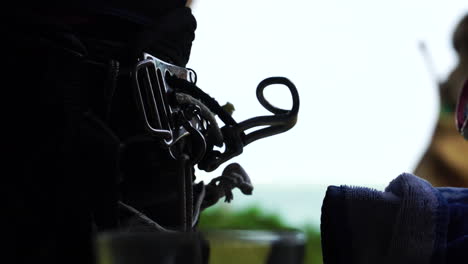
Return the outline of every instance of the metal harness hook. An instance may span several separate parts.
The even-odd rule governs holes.
[[[144,136],[151,142],[156,142],[157,151],[167,151],[175,162],[178,187],[175,191],[180,209],[180,217],[179,226],[186,231],[191,230],[197,223],[201,210],[214,204],[223,196],[227,203],[233,199],[232,189],[237,188],[244,194],[248,195],[252,193],[253,187],[247,174],[238,163],[233,163],[226,167],[221,176],[214,179],[207,186],[202,182],[194,185],[195,176],[193,166],[197,165],[199,169],[211,172],[230,159],[242,153],[245,146],[259,139],[282,133],[290,129],[296,124],[299,107],[299,96],[295,85],[285,77],[269,77],[258,84],[256,91],[256,96],[261,105],[272,114],[250,118],[240,123],[236,122],[228,111],[219,105],[217,101],[202,90],[196,84],[196,74],[193,70],[176,66],[145,53],[142,58],[136,65],[132,73],[136,103],[139,108],[142,122],[146,132]],[[276,84],[285,85],[289,90],[292,97],[292,108],[288,110],[275,107],[265,98],[264,91],[267,87]],[[219,127],[215,115],[223,122],[225,126]],[[223,152],[217,150],[214,146],[224,148]],[[250,128],[255,130],[247,133]],[[150,222],[150,226],[157,226]]]

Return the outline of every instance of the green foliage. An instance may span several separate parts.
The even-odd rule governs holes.
[[[315,227],[308,225],[301,227],[294,227],[287,225],[279,215],[265,210],[258,206],[249,207],[241,210],[233,210],[225,206],[219,206],[206,210],[201,216],[199,226],[200,230],[217,229],[233,229],[256,230],[299,230],[305,233],[307,238],[305,264],[318,264],[322,263],[320,232]]]
[[[309,226],[305,226],[305,227],[301,229],[305,232],[307,239],[306,249],[305,264],[321,264],[322,262],[321,240],[320,233],[315,227]]]
[[[200,220],[199,227],[202,229],[208,228],[213,229],[261,229],[265,230],[288,229],[290,228],[286,225],[285,225],[278,215],[265,212],[258,207],[250,207],[243,210],[236,211],[230,210],[226,207],[217,207],[217,208],[205,211],[202,215]]]

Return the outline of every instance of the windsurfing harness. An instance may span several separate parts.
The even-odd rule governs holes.
[[[122,21],[121,17],[91,13],[69,16],[51,15],[34,17],[36,23],[17,23],[10,33],[12,50],[22,50],[16,57],[12,56],[11,65],[18,65],[33,58],[38,64],[37,77],[22,80],[24,87],[35,87],[28,98],[37,98],[26,104],[24,109],[29,115],[45,111],[40,125],[49,127],[43,138],[48,138],[59,146],[55,154],[39,155],[39,159],[56,160],[63,168],[49,173],[50,183],[41,190],[58,190],[82,207],[92,221],[96,230],[143,228],[164,231],[189,231],[195,228],[201,211],[224,197],[227,203],[233,199],[232,189],[237,188],[244,194],[252,194],[253,188],[249,176],[239,164],[233,163],[227,166],[219,177],[206,184],[202,181],[196,183],[195,167],[208,172],[213,171],[232,158],[242,153],[245,146],[259,139],[287,131],[295,125],[299,108],[299,95],[293,83],[284,77],[268,77],[257,86],[256,95],[259,101],[272,115],[254,117],[239,123],[232,117],[227,105],[223,106],[197,86],[197,76],[194,70],[186,68],[196,24],[189,8],[181,7],[151,21],[137,25]],[[282,84],[288,88],[292,97],[292,109],[282,109],[273,106],[264,96],[264,89],[273,84]],[[63,204],[56,207],[66,211],[69,200],[63,199]],[[25,84],[34,79],[34,85]],[[44,121],[50,119],[50,126]],[[58,136],[51,136],[54,130]],[[69,176],[62,176],[61,171]]]

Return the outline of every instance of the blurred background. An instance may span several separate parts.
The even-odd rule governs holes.
[[[319,247],[320,208],[328,185],[361,185],[381,190],[402,172],[413,172],[429,145],[439,117],[440,108],[438,82],[444,79],[457,64],[457,55],[452,46],[452,35],[457,24],[468,11],[466,0],[437,1],[433,0],[393,1],[345,0],[310,1],[302,0],[278,1],[274,0],[232,1],[199,0],[192,3],[192,8],[198,22],[198,26],[189,64],[198,74],[198,85],[222,104],[229,102],[235,106],[234,118],[238,121],[269,113],[256,101],[255,92],[257,84],[268,76],[285,76],[296,84],[301,100],[298,123],[293,129],[283,134],[255,142],[245,148],[244,153],[232,161],[239,162],[249,174],[255,187],[253,195],[244,197],[237,191],[231,205],[220,204],[209,210],[202,217],[202,227],[249,228],[297,228],[307,230],[314,238],[315,248]],[[289,92],[285,87],[275,86],[266,89],[266,96],[273,104],[288,109],[291,104]],[[212,178],[220,175],[223,167],[212,173],[197,172],[198,179],[207,182]]]

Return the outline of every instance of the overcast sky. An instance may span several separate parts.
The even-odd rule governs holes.
[[[243,154],[234,160],[242,165],[250,175],[254,183],[294,184],[357,184],[364,185],[385,184],[403,172],[411,172],[426,148],[437,118],[438,109],[437,88],[418,46],[421,41],[425,42],[435,64],[434,68],[439,78],[444,78],[456,63],[456,58],[451,46],[451,35],[455,26],[468,9],[466,0],[435,1],[429,0],[395,0],[391,1],[351,0],[304,1],[246,0],[229,1],[215,0],[199,0],[194,3],[193,10],[198,22],[198,26],[189,64],[198,74],[198,85],[221,103],[230,102],[236,107],[234,117],[238,122],[254,116],[269,114],[256,100],[255,91],[257,84],[268,76],[285,76],[295,83],[299,91],[301,102],[298,123],[293,129],[283,134],[255,142],[246,147]],[[291,102],[286,88],[274,86],[271,93],[266,91],[267,97],[276,105],[288,108]],[[217,177],[224,166],[209,175]]]

